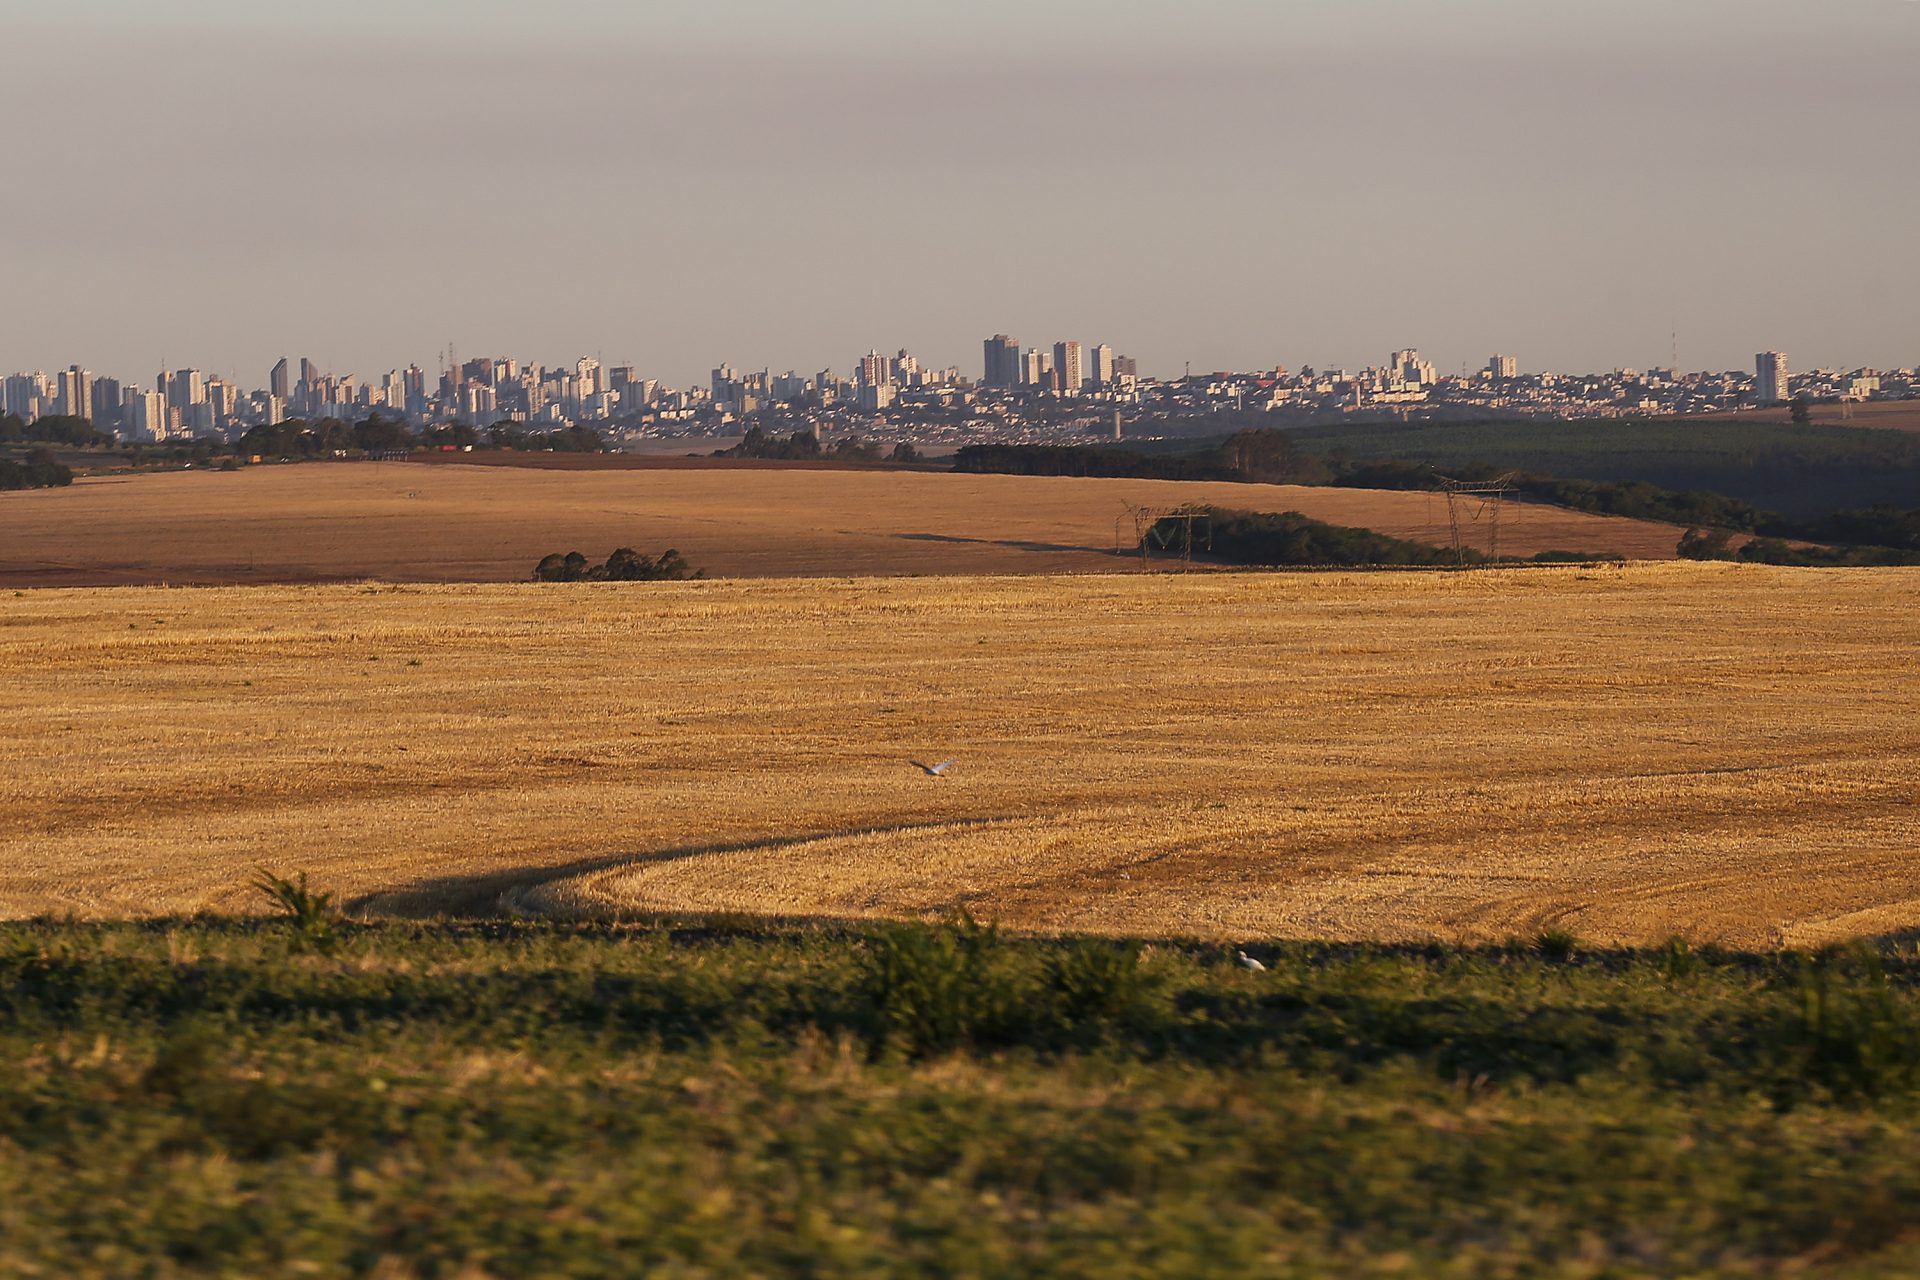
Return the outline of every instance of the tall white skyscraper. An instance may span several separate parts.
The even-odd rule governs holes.
[[[1022,385],[1044,388],[1047,384],[1052,365],[1047,353],[1037,347],[1027,351],[1022,359]]]
[[[1756,356],[1756,378],[1755,395],[1758,402],[1765,404],[1775,404],[1784,402],[1790,398],[1790,388],[1787,356],[1779,352],[1763,352]]]
[[[1091,359],[1090,379],[1096,388],[1107,388],[1115,379],[1115,351],[1110,345],[1102,343],[1095,346],[1090,353]]]
[[[190,415],[193,406],[207,402],[205,377],[198,369],[184,369],[173,374],[169,387],[169,401],[171,407],[181,410],[184,415]]]
[[[59,374],[59,413],[70,416],[91,419],[93,414],[92,397],[92,376],[89,371],[75,365]]]
[[[132,392],[128,400],[126,416],[128,429],[135,438],[150,441],[164,440],[168,435],[169,419],[165,397],[158,391]]]
[[[1518,377],[1517,357],[1505,355],[1494,355],[1488,363],[1488,374],[1495,379],[1512,379]]]

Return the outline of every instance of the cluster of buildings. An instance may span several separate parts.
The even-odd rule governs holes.
[[[1134,360],[1106,345],[1065,341],[1031,349],[999,333],[985,341],[982,377],[971,381],[956,367],[927,366],[904,349],[891,356],[869,351],[845,376],[828,369],[813,375],[715,368],[708,384],[680,390],[590,357],[556,367],[504,358],[457,359],[449,351],[434,376],[415,364],[366,380],[280,359],[257,390],[192,368],[159,374],[150,388],[72,367],[57,373],[17,373],[0,382],[0,410],[28,421],[55,414],[82,417],[128,441],[152,442],[236,437],[251,426],[295,419],[360,420],[379,413],[417,427],[459,422],[482,428],[509,421],[536,430],[590,423],[617,443],[664,436],[728,436],[755,424],[773,430],[843,433],[928,444],[1039,441],[1089,434],[1164,434],[1184,421],[1232,412],[1315,418],[1336,416],[1601,418],[1722,412],[1805,397],[1822,402],[1920,397],[1920,370],[1818,369],[1794,375],[1784,353],[1760,352],[1752,374],[1623,369],[1601,374],[1522,373],[1516,356],[1496,354],[1481,370],[1445,375],[1413,349],[1395,351],[1383,364],[1358,370],[1301,368],[1142,378]]]
[[[1112,347],[1103,343],[1085,349],[1079,341],[1056,342],[1050,351],[1040,347],[1023,350],[1018,342],[1004,334],[987,339],[984,345],[984,372],[981,387],[1005,391],[1021,388],[1064,397],[1077,397],[1089,393],[1135,390],[1139,382],[1135,359],[1117,355]]]

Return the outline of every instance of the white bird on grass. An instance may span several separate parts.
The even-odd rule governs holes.
[[[1237,954],[1239,963],[1242,968],[1255,972],[1267,972],[1267,967],[1261,961],[1248,955],[1244,950],[1239,950]]]
[[[951,768],[955,762],[950,759],[929,766],[919,761],[910,761],[929,776],[938,778],[943,777]]]

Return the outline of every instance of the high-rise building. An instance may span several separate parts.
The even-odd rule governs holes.
[[[1437,374],[1434,365],[1422,359],[1415,348],[1394,352],[1391,361],[1391,374],[1400,381],[1417,386],[1431,385],[1437,381]]]
[[[891,360],[874,351],[861,358],[858,381],[861,385],[870,387],[886,385],[891,387],[893,380]]]
[[[207,402],[204,376],[196,368],[175,371],[169,383],[169,402],[171,407],[181,410],[184,416],[190,419],[192,407]]]
[[[92,392],[91,418],[99,431],[118,432],[124,425],[122,420],[123,388],[118,380],[102,376],[94,381]]]
[[[168,406],[164,396],[160,391],[132,392],[128,400],[125,425],[128,432],[136,438],[148,441],[165,440],[169,434]]]
[[[1135,358],[1128,356],[1117,356],[1114,363],[1116,377],[1124,379],[1132,379],[1137,378],[1137,362]]]
[[[1022,385],[1044,389],[1050,386],[1050,374],[1053,368],[1050,354],[1038,348],[1028,350],[1025,354],[1022,366]]]
[[[238,386],[216,377],[208,380],[206,391],[208,403],[212,406],[215,429],[224,429],[235,417],[238,404]]]
[[[1493,379],[1508,380],[1518,377],[1517,358],[1509,355],[1495,355],[1490,360],[1486,370]]]
[[[21,374],[7,376],[4,385],[4,404],[0,404],[0,410],[30,422],[44,415],[48,389],[47,378],[43,373]]]
[[[317,384],[321,376],[317,367],[310,359],[303,357],[300,363],[300,385],[304,387],[311,387]]]
[[[1080,395],[1084,381],[1083,357],[1082,346],[1078,341],[1065,341],[1054,344],[1054,365],[1057,389],[1061,395],[1075,396]]]
[[[76,364],[59,374],[59,412],[68,416],[91,419],[93,411],[92,400],[92,374]]]
[[[271,396],[284,400],[290,398],[291,391],[290,384],[289,361],[283,356],[275,365],[270,373],[269,392]]]
[[[984,385],[995,388],[1010,388],[1022,382],[1021,353],[1019,343],[1007,335],[998,334],[985,341],[985,370],[983,380]]]
[[[1760,404],[1775,404],[1785,402],[1790,398],[1790,385],[1787,355],[1779,352],[1763,352],[1756,355],[1756,373],[1755,398]]]
[[[1116,375],[1114,350],[1109,344],[1102,343],[1095,346],[1090,353],[1091,359],[1090,379],[1096,388],[1105,388],[1114,382]]]
[[[584,399],[604,393],[606,390],[604,370],[599,360],[589,357],[583,357],[576,362],[575,373],[578,396]]]

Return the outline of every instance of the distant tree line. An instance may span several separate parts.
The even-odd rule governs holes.
[[[517,423],[502,422],[483,432],[465,423],[437,425],[415,434],[403,422],[376,414],[352,425],[339,419],[300,420],[250,427],[232,447],[235,455],[294,459],[328,457],[344,452],[400,452],[422,447],[482,448],[520,451],[603,452],[605,443],[596,431],[582,425],[547,432],[529,432]]]
[[[1749,540],[1736,550],[1731,547],[1732,532],[1724,529],[1709,530],[1691,527],[1681,539],[1676,550],[1682,559],[1724,561],[1800,567],[1867,567],[1920,566],[1920,550],[1891,548],[1883,545],[1797,546],[1779,538],[1759,537]]]
[[[955,471],[971,473],[1307,484],[1325,484],[1331,476],[1324,464],[1300,451],[1287,433],[1276,429],[1244,430],[1202,450],[1173,454],[1157,454],[1111,446],[1089,445],[1063,446],[983,444],[963,447],[955,457]]]
[[[45,449],[35,449],[22,460],[0,459],[0,492],[71,485],[74,476],[70,468],[54,460]]]
[[[1471,465],[1497,464],[1498,471],[1595,481],[1642,481],[1674,492],[1697,491],[1726,495],[1762,510],[1805,520],[1840,511],[1891,505],[1904,510],[1920,503],[1920,434],[1855,426],[1794,424],[1745,417],[1662,421],[1628,418],[1600,421],[1316,422],[1288,429],[1302,448],[1342,472],[1361,460],[1396,460],[1461,476]]]
[[[850,436],[842,437],[823,449],[817,434],[809,431],[798,431],[786,436],[773,435],[757,425],[749,428],[739,444],[730,449],[719,451],[718,456],[727,457],[784,460],[821,460],[877,463],[883,461],[914,463],[921,460],[917,451],[907,442],[897,443],[890,453],[883,454],[879,445]]]
[[[30,423],[13,414],[0,415],[0,444],[40,443],[87,447],[114,444],[114,437],[98,431],[92,422],[83,417],[60,415],[41,417]]]
[[[1454,552],[1427,544],[1390,537],[1371,530],[1326,524],[1297,512],[1267,514],[1231,509],[1210,508],[1210,544],[1203,552],[1211,559],[1239,565],[1336,567],[1452,565],[1458,562]],[[1193,524],[1183,518],[1158,521],[1148,536],[1156,546],[1180,552]],[[1485,560],[1479,553],[1468,551],[1467,558],[1472,564]]]
[[[1724,495],[1697,490],[1674,491],[1641,481],[1610,482],[1560,479],[1543,475],[1520,473],[1513,478],[1514,491],[1526,497],[1585,512],[1684,525],[1690,524],[1753,531],[1784,518]],[[1349,463],[1335,460],[1334,486],[1387,490],[1431,491],[1437,487],[1441,472],[1429,465],[1395,460]],[[1490,464],[1480,463],[1447,469],[1447,477],[1466,481],[1489,481],[1507,472]]]
[[[539,562],[534,571],[535,580],[546,582],[606,581],[611,582],[659,581],[678,581],[704,578],[704,572],[693,569],[677,550],[668,549],[655,558],[644,555],[631,548],[618,548],[602,564],[594,565],[580,552],[548,555]]]
[[[1433,491],[1442,474],[1431,464],[1399,459],[1354,460],[1334,450],[1321,460],[1302,452],[1285,430],[1246,430],[1201,449],[1163,455],[1107,446],[977,445],[960,449],[954,468],[963,472],[1284,483],[1390,490]],[[1888,506],[1841,510],[1795,519],[1716,492],[1698,489],[1672,490],[1642,480],[1595,481],[1521,472],[1513,478],[1514,490],[1523,497],[1584,512],[1679,525],[1762,535],[1746,558],[1775,557],[1774,563],[1800,562],[1785,540],[1828,543],[1859,551],[1857,563],[1901,563],[1892,553],[1920,552],[1920,510],[1905,511]],[[1487,462],[1449,466],[1446,475],[1459,480],[1491,480],[1507,471]]]
[[[1920,552],[1920,510],[1902,511],[1888,506],[1843,510],[1807,518],[1793,518],[1717,493],[1701,490],[1674,491],[1641,481],[1587,481],[1521,474],[1512,481],[1516,491],[1524,496],[1579,511],[1687,526],[1695,532],[1714,530],[1759,534],[1774,549],[1757,552],[1753,556],[1789,554],[1783,539],[1837,544],[1865,550],[1879,548],[1900,552]],[[1334,482],[1340,486],[1377,489],[1431,490],[1438,474],[1432,466],[1400,461],[1377,461],[1342,466]],[[1502,474],[1498,468],[1484,463],[1449,469],[1452,479],[1487,480]]]

